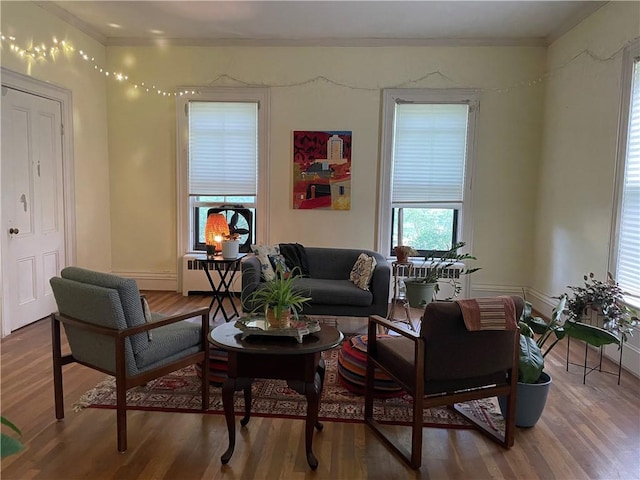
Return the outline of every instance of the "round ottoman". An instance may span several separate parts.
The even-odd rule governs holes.
[[[339,353],[338,360],[338,379],[341,385],[351,392],[360,395],[364,395],[366,376],[367,348],[367,335],[359,335],[351,338],[344,342]],[[376,368],[374,375],[374,397],[390,397],[403,395],[403,390],[388,375]],[[387,337],[390,335],[377,335],[377,338]]]
[[[227,373],[228,367],[228,353],[224,350],[210,346],[209,363],[209,382],[217,386],[221,386],[228,377]],[[195,366],[198,377],[202,377],[202,365],[198,362]]]

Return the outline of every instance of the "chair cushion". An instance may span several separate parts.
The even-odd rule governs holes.
[[[391,373],[408,385],[414,384],[414,342],[406,338],[402,337],[387,336],[378,338],[376,343],[377,347],[377,354],[375,358],[382,363],[385,367]]]
[[[497,371],[492,368],[481,373],[476,371],[475,358],[470,361],[466,362],[467,368],[460,371],[450,371],[437,367],[449,364],[444,360],[442,362],[436,361],[431,362],[426,361],[424,376],[425,394],[436,394],[447,393],[480,387],[492,384],[506,384],[506,370]],[[377,343],[377,359],[393,374],[403,382],[412,387],[415,383],[414,364],[414,342],[404,337],[381,338]],[[453,352],[457,357],[466,358],[465,350],[457,350],[454,347]]]
[[[149,343],[148,348],[136,355],[137,367],[142,371],[157,367],[201,350],[201,344],[202,336],[200,323],[192,323],[188,321],[183,321],[157,328],[153,330],[153,341]]]
[[[61,272],[61,277],[80,282],[117,290],[119,295],[127,326],[133,327],[145,324],[145,318],[140,299],[140,293],[137,284],[135,280],[122,277],[106,273],[94,271],[77,267],[66,267]],[[138,334],[131,337],[131,342],[135,355],[147,348],[148,339],[146,334]]]

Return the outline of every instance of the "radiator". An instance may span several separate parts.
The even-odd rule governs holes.
[[[466,277],[460,274],[465,268],[464,263],[458,262],[441,272],[439,283],[439,291],[437,295],[437,299],[445,299],[454,296],[454,288],[449,281],[451,279],[458,279],[462,287],[462,291],[459,296],[464,297],[466,282]],[[394,274],[391,283],[391,291],[390,298],[405,298],[404,285],[402,280],[409,275],[409,269],[407,265],[396,265],[394,268]],[[417,264],[413,266],[411,276],[424,276],[428,271],[428,267]],[[397,282],[397,291],[394,287]],[[394,290],[397,293],[394,295]]]
[[[185,254],[182,260],[182,292],[183,296],[196,293],[206,293],[211,292],[211,287],[206,276],[203,265],[194,260],[202,255],[194,254]],[[238,264],[236,273],[230,291],[237,293],[241,293],[241,277],[240,264]],[[213,265],[209,265],[209,272],[215,285],[219,285],[220,278]],[[227,282],[231,274],[230,271],[227,276]]]

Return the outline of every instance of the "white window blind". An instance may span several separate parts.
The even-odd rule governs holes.
[[[619,233],[616,279],[622,289],[626,292],[636,297],[640,297],[640,59],[636,58],[633,65],[632,81],[626,152]]]
[[[395,108],[395,118],[392,173],[392,203],[432,203],[463,202],[468,112],[468,104],[397,104]]]
[[[253,102],[203,102],[191,101],[189,105],[189,162],[188,173],[189,195],[194,195],[257,196],[258,148],[258,104]]]

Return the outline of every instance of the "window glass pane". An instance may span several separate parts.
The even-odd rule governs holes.
[[[618,240],[618,255],[616,269],[616,279],[622,289],[629,294],[640,298],[640,60],[635,60],[633,67],[627,142],[621,207],[621,211]]]
[[[240,203],[237,198],[232,199],[228,197],[225,200],[224,196],[219,203],[212,203],[204,206],[194,207],[195,214],[194,229],[196,232],[196,238],[194,246],[194,250],[205,250],[205,229],[207,217],[207,213],[210,208],[217,208],[223,205],[242,205],[252,212],[252,225],[248,225],[247,221],[241,214],[237,218],[236,229],[250,230],[251,234],[250,243],[255,243],[255,208],[252,207],[255,201],[255,197],[242,197],[249,201],[244,203]],[[241,246],[247,241],[249,234],[241,234],[240,239]],[[227,221],[231,223],[231,213],[227,212]],[[207,198],[219,198],[217,197],[206,197]],[[205,197],[199,197],[201,199]]]
[[[392,247],[399,244],[411,246],[423,254],[429,251],[445,251],[450,249],[456,240],[457,216],[455,209],[428,208],[393,208]],[[402,238],[401,243],[398,238]]]

